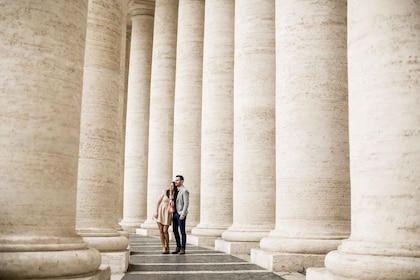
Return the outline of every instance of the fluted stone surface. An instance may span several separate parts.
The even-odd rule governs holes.
[[[87,9],[87,1],[74,1],[66,3],[58,1],[1,1],[0,6],[0,38],[0,63],[2,71],[0,78],[0,193],[0,279],[27,279],[67,277],[65,279],[80,279],[80,275],[85,275],[85,279],[98,279],[100,260],[100,253],[94,249],[89,249],[75,230],[77,166],[78,157],[83,64]]]
[[[233,153],[233,82],[234,50],[234,1],[226,0],[218,0],[214,1],[207,1],[205,7],[205,18],[203,64],[202,118],[201,125],[201,145],[200,224],[191,231],[198,239],[197,244],[213,245],[215,237],[220,237],[223,231],[227,229],[232,223]]]
[[[276,120],[276,227],[269,236],[261,240],[260,247],[266,254],[255,251],[251,257],[253,261],[269,269],[295,271],[311,266],[323,266],[324,255],[334,249],[350,234],[350,201],[348,139],[346,32],[346,1],[326,1],[317,1],[317,3],[284,1],[276,4],[276,47],[277,67]],[[282,258],[281,262],[275,258]]]
[[[420,3],[416,1],[402,1],[371,1],[362,3],[358,1],[349,1],[348,13],[349,19],[348,45],[349,83],[349,116],[352,210],[352,231],[349,239],[343,241],[341,247],[327,255],[325,262],[327,270],[311,270],[308,279],[402,279],[409,280],[420,279],[420,213],[419,209],[420,193],[420,133],[420,65],[418,59],[420,55]]]
[[[156,209],[156,202],[163,189],[164,191],[172,180],[173,156],[172,152],[173,148],[174,103],[175,81],[176,49],[178,14],[178,1],[157,0],[155,4],[155,14],[153,44],[153,51],[151,81],[150,104],[149,152],[148,157],[147,195],[147,216],[148,220],[141,228],[157,228],[156,223],[152,218]]]
[[[250,244],[255,245],[274,228],[275,214],[275,62],[274,1],[261,0],[259,1],[239,1],[235,3],[235,51],[234,82],[234,159],[233,188],[233,225],[221,235],[224,241],[231,242],[241,242],[244,249]],[[220,249],[229,252],[221,247]]]
[[[124,216],[122,223],[123,226],[133,228],[140,227],[142,222],[146,220],[147,182],[148,136],[149,124],[150,82],[153,37],[153,25],[154,1],[138,0],[130,3],[130,10],[132,25],[130,64],[128,83],[126,123],[125,154]]]
[[[81,124],[77,200],[77,214],[76,227],[79,233],[90,246],[101,251],[104,264],[108,258],[104,258],[104,252],[116,252],[122,256],[117,262],[127,263],[126,249],[128,244],[127,238],[120,236],[116,229],[117,222],[115,213],[118,200],[119,174],[121,161],[118,160],[120,139],[119,106],[121,83],[120,73],[122,18],[122,0],[109,0],[105,1],[91,0],[89,4],[87,27],[84,73]],[[110,263],[112,269],[124,267],[124,265]]]
[[[202,76],[203,54],[204,12],[204,0],[179,0],[176,69],[175,97],[174,110],[174,129],[173,152],[173,176],[180,174],[184,176],[185,180],[184,184],[190,193],[190,200],[187,224],[188,229],[198,224],[199,220],[200,194],[200,154],[201,128]]]

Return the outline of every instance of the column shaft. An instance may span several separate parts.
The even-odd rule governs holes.
[[[99,250],[102,254],[102,262],[111,265],[112,273],[124,271],[128,267],[127,250],[128,239],[119,235],[116,229],[116,223],[115,207],[118,203],[120,162],[118,157],[120,150],[119,145],[120,141],[119,106],[120,92],[122,80],[120,76],[121,43],[123,0],[90,0],[88,12],[83,89],[79,165],[77,203],[77,215],[76,226],[79,233],[90,246]],[[108,257],[108,252],[112,252],[119,256],[118,260]]]
[[[400,279],[409,280],[420,279],[420,213],[419,209],[420,193],[420,109],[420,64],[418,58],[420,54],[420,2],[416,1],[371,1],[364,3],[357,1],[349,1],[348,15],[349,19],[348,45],[349,83],[349,119],[352,207],[352,229],[350,238],[343,241],[340,247],[326,256],[325,263],[328,273],[320,275],[311,270],[310,279],[378,279],[391,280]]]
[[[234,86],[234,159],[233,188],[233,225],[221,235],[226,242],[240,242],[238,250],[248,252],[251,247],[258,246],[258,242],[274,227],[275,211],[275,64],[274,1],[261,0],[257,1],[244,1],[235,2],[235,45]],[[227,247],[218,249],[230,253],[236,253]]]
[[[109,269],[103,275],[98,269],[100,262],[100,254],[96,249],[90,249],[75,232],[77,167],[78,159],[84,49],[86,30],[87,2],[83,1],[25,1],[3,1],[0,5],[0,24],[2,28],[0,32],[0,63],[2,70],[0,77],[0,227],[0,279],[28,279],[51,278],[82,279],[96,279],[100,275],[109,277]]]
[[[184,176],[185,180],[184,184],[190,193],[190,198],[189,211],[187,223],[188,228],[197,225],[199,220],[200,190],[200,158],[201,110],[203,50],[204,16],[204,0],[179,0],[178,23],[178,29],[176,71],[174,114],[173,166],[173,176],[180,174]]]
[[[206,1],[205,10],[203,64],[202,114],[201,127],[201,145],[200,224],[192,230],[192,234],[198,238],[197,245],[213,245],[215,238],[219,237],[232,224],[233,140],[233,83],[234,51],[234,1],[216,0],[217,1]]]
[[[127,228],[139,228],[146,218],[147,182],[148,143],[150,90],[150,82],[153,36],[153,27],[154,1],[146,0],[138,0],[131,3],[130,9],[132,24],[130,63],[128,83],[126,122],[125,157],[125,166],[124,207],[124,217],[121,225]]]
[[[178,1],[157,0],[155,4],[155,14],[153,44],[153,51],[151,81],[150,106],[149,143],[147,189],[147,215],[148,221],[141,227],[156,231],[157,227],[156,222],[152,220],[156,207],[156,203],[157,199],[163,190],[167,188],[172,179],[173,157],[174,94],[175,90],[176,41],[177,37],[178,6]]]
[[[322,266],[325,254],[334,249],[350,234],[350,201],[348,139],[346,32],[346,1],[326,1],[310,2],[287,1],[279,2],[276,6],[277,87],[276,100],[276,172],[277,178],[276,203],[276,227],[267,238],[261,240],[260,246],[263,251],[268,252],[265,256],[256,251],[252,259],[264,267],[275,270],[300,270],[310,266]]]

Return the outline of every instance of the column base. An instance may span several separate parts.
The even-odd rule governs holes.
[[[337,276],[333,276],[331,272],[327,271],[329,270],[325,268],[308,268],[306,272],[306,280],[337,280],[341,279],[342,280],[351,280],[348,278],[338,278]]]
[[[323,267],[324,263],[325,255],[321,254],[305,254],[291,253],[269,252],[263,250],[259,248],[254,250],[254,247],[251,251],[251,262],[260,266],[270,271],[283,271],[300,272],[304,272],[306,268],[311,267]]]
[[[57,251],[38,251],[16,252],[0,252],[0,279],[40,279],[44,278],[49,279],[62,278],[75,279],[79,279],[81,275],[94,275],[98,270],[101,264],[101,255],[96,249],[90,248],[88,249]]]
[[[129,252],[127,249],[126,251],[116,252],[101,252],[102,260],[102,265],[105,265],[110,267],[112,275],[125,273],[127,270],[129,262]]]
[[[151,229],[137,228],[136,230],[136,234],[138,234],[144,236],[159,236],[160,234],[158,229]]]
[[[90,275],[86,275],[81,277],[71,278],[65,277],[67,278],[48,278],[46,279],[44,278],[38,280],[51,280],[55,279],[60,280],[108,280],[112,279],[110,267],[101,265],[98,270],[94,273]],[[35,280],[37,279],[33,279],[31,280]]]
[[[206,247],[210,247],[214,248],[215,247],[215,243],[214,245],[216,239],[220,239],[220,237],[199,236],[194,235],[188,235],[187,240],[188,238],[188,243],[192,244],[196,246]]]
[[[217,239],[216,241],[215,239],[215,250],[217,250],[238,257],[247,261],[250,261],[250,252],[252,248],[258,248],[259,246],[259,242],[236,242],[226,241],[221,239]]]
[[[139,221],[135,220],[129,221],[131,220],[124,220],[124,219],[119,223],[124,230],[129,232],[130,233],[134,233],[136,229],[141,227],[141,224],[145,221]]]

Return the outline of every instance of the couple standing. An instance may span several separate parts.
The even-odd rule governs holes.
[[[154,215],[159,229],[163,250],[162,254],[169,254],[169,236],[168,229],[172,222],[173,230],[177,247],[171,254],[185,254],[186,242],[186,217],[188,212],[189,200],[189,191],[183,186],[184,178],[182,175],[176,175],[175,180],[170,184],[168,189],[163,191],[157,202],[156,211]]]

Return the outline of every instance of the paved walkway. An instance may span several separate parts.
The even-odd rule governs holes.
[[[259,279],[260,280],[300,280],[305,278],[302,274],[294,273],[279,273],[280,275],[270,272],[254,264],[233,256],[207,248],[200,247],[192,245],[187,245],[186,255],[175,255],[171,254],[167,255],[161,253],[161,244],[158,238],[134,234],[130,236],[130,261],[128,269],[122,280],[138,280],[142,279],[155,280],[172,280],[176,279],[189,280],[197,279],[202,280],[238,279],[243,280]],[[171,242],[171,251],[176,247],[173,240]]]

